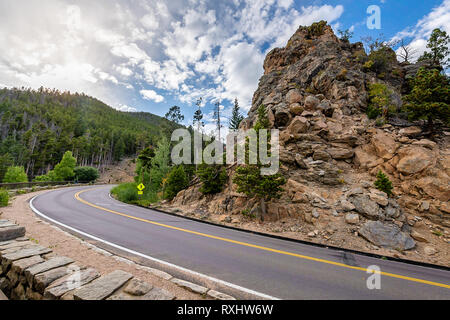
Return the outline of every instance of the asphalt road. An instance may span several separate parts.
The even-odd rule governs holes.
[[[371,257],[261,236],[202,223],[122,203],[113,199],[109,195],[110,185],[99,187],[79,187],[60,189],[40,195],[33,200],[33,206],[47,217],[88,234],[109,242],[164,261],[237,285],[281,299],[450,299],[450,271],[443,270],[384,260]],[[367,278],[373,274],[366,273],[366,268],[377,265],[381,271],[380,289],[367,289]]]

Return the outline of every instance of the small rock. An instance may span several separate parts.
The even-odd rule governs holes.
[[[430,203],[427,201],[423,201],[421,204],[420,209],[423,211],[428,211],[430,208]]]
[[[359,222],[359,215],[357,214],[351,213],[347,213],[345,217],[345,221],[349,224],[358,224]]]
[[[410,233],[411,237],[417,241],[422,242],[423,242],[427,243],[428,241],[423,235],[414,230]]]
[[[424,249],[424,253],[429,256],[436,254],[438,252],[436,248],[435,250],[435,248],[430,246],[426,246]]]
[[[312,212],[312,216],[315,218],[319,218],[320,214],[319,213],[316,209],[313,209]]]
[[[313,232],[309,232],[307,235],[309,236],[307,237],[314,237],[317,235]]]
[[[355,206],[350,202],[346,200],[341,200],[340,204],[341,208],[345,211],[351,211],[355,209]]]

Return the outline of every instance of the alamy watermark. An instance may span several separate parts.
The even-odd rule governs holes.
[[[371,30],[376,29],[381,29],[381,10],[379,6],[377,5],[371,5],[367,8],[366,12],[369,16],[367,19],[366,24],[367,28]]]
[[[279,130],[275,129],[262,129],[257,131],[253,129],[243,130],[230,130],[226,138],[226,144],[216,140],[211,142],[211,137],[202,134],[197,132],[192,133],[186,129],[177,129],[172,134],[171,141],[179,142],[172,150],[171,157],[173,164],[199,164],[203,163],[210,164],[232,164],[237,163],[238,165],[245,164],[261,164],[261,175],[272,175],[277,173],[279,169]],[[210,143],[203,149],[203,144],[209,142]],[[224,161],[224,148],[226,153]]]
[[[381,289],[381,270],[379,266],[375,265],[367,266],[366,273],[371,274],[367,279],[366,282],[367,288],[370,290],[379,289],[377,290]]]

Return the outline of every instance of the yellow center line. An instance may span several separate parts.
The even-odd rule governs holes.
[[[145,219],[140,218],[116,211],[93,204],[81,198],[79,195],[83,193],[97,188],[93,188],[80,191],[75,194],[75,198],[79,201],[89,206],[105,211],[121,216],[166,228],[196,235],[208,238],[219,240],[226,242],[267,251],[299,258],[303,259],[337,266],[345,268],[367,272],[366,268],[352,266],[328,260],[316,258],[294,253],[261,246],[225,238],[190,230],[168,225]],[[405,280],[441,287],[450,289],[450,285],[400,275],[392,273],[373,271],[382,275]]]

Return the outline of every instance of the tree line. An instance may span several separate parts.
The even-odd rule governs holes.
[[[8,167],[13,166],[22,166],[29,179],[46,174],[60,161],[66,151],[71,151],[79,166],[91,166],[100,169],[104,166],[120,160],[124,157],[135,156],[137,152],[149,145],[155,145],[164,136],[170,136],[171,132],[180,126],[164,118],[148,113],[141,112],[129,113],[117,111],[98,100],[83,94],[64,92],[42,88],[35,90],[24,88],[5,89],[0,89],[0,181],[2,181]]]

